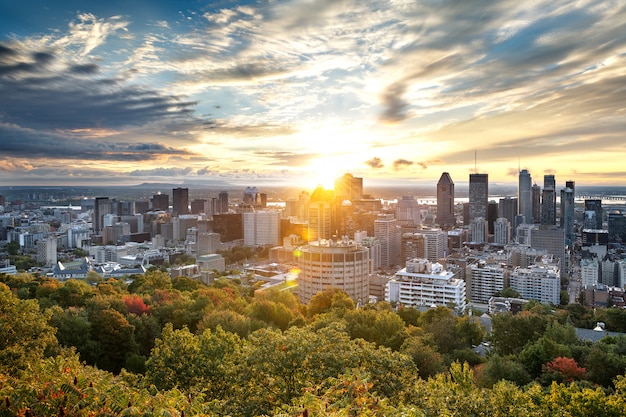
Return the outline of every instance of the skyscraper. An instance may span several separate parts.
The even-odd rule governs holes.
[[[532,214],[531,183],[531,176],[528,170],[524,169],[519,172],[518,200],[518,213],[524,216],[524,221],[527,223],[532,223],[533,219]]]
[[[574,181],[568,181],[565,188],[561,190],[560,205],[561,209],[560,220],[560,226],[564,229],[565,235],[565,241],[569,246],[573,243],[575,238],[574,233],[574,216],[575,212],[574,207],[575,200],[574,189]]]
[[[173,215],[176,216],[184,215],[189,213],[189,207],[188,188],[179,188],[181,187],[173,189]]]
[[[534,184],[531,189],[531,195],[532,215],[532,219],[525,219],[525,223],[530,224],[539,223],[541,218],[541,187],[536,184]]]
[[[476,217],[481,217],[484,219],[488,219],[488,174],[470,174],[469,187],[469,218],[470,224]]]
[[[602,228],[603,216],[602,201],[599,199],[587,199],[584,201],[584,205],[586,216],[587,218],[587,212],[593,212],[593,218],[595,219],[595,223],[592,225],[586,225],[583,227],[592,229],[601,230]]]
[[[381,246],[381,266],[384,268],[388,268],[391,266],[400,264],[400,257],[401,235],[400,230],[397,224],[397,221],[392,214],[378,214],[376,219],[374,222],[374,236],[379,239]]]
[[[229,196],[227,191],[221,191],[219,194],[217,205],[216,210],[217,208],[217,213],[223,214],[224,213],[228,213],[229,211]]]
[[[110,201],[108,197],[95,197],[94,208],[92,223],[94,232],[98,233],[102,231],[104,225],[103,220],[104,216],[111,213],[111,206]]]
[[[546,225],[556,225],[556,202],[555,179],[554,175],[550,174],[548,175],[544,175],[544,187],[542,191],[541,216],[541,224]]]
[[[151,200],[152,204],[152,209],[156,211],[168,211],[169,207],[169,196],[165,194],[161,194],[160,193],[153,195],[153,196]]]
[[[362,199],[363,191],[363,178],[354,177],[351,173],[346,173],[341,177],[335,180],[334,190],[336,195],[343,200],[350,200],[350,201]]]
[[[436,221],[442,228],[453,227],[456,225],[456,219],[454,213],[454,184],[448,172],[443,172],[437,184],[437,214]]]

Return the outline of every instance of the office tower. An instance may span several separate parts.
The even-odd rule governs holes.
[[[390,214],[378,214],[374,223],[374,237],[378,238],[381,244],[381,268],[388,268],[394,265],[399,265],[400,261],[400,252],[401,238],[400,229],[394,216]]]
[[[414,197],[408,196],[404,196],[397,202],[396,209],[396,219],[401,223],[405,225],[416,225],[421,224],[421,216],[420,207],[417,201]]]
[[[620,211],[616,211],[608,214],[608,225],[609,239],[613,242],[626,242],[626,216]]]
[[[564,230],[554,226],[541,225],[533,227],[530,231],[530,245],[537,250],[545,250],[557,260],[559,261],[561,274],[567,275],[567,268],[566,270],[567,261],[565,257],[565,239]]]
[[[223,214],[228,213],[229,211],[229,199],[228,192],[226,191],[221,191],[218,196],[217,209],[216,213]]]
[[[588,225],[592,227],[587,227],[587,223],[584,227],[587,228],[601,230],[603,221],[603,214],[602,201],[599,199],[585,199],[584,204],[585,214],[589,213],[589,217],[593,217],[596,223],[591,223]],[[593,215],[590,214],[593,213]]]
[[[494,244],[499,245],[506,245],[510,242],[511,238],[511,223],[507,218],[501,217],[494,222]]]
[[[97,234],[102,231],[104,225],[103,220],[105,215],[111,214],[111,206],[110,201],[108,197],[96,197],[95,199],[93,217],[92,221],[93,227],[94,232]]]
[[[573,181],[568,181],[565,188],[561,190],[560,205],[561,209],[560,220],[560,225],[563,230],[564,228],[566,243],[571,246],[575,240],[574,229],[575,199],[573,185]],[[571,189],[567,184],[572,185]]]
[[[299,248],[297,259],[297,266],[299,270],[297,292],[301,303],[308,304],[312,297],[319,292],[331,288],[338,288],[344,290],[356,303],[367,303],[369,299],[369,277],[371,273],[371,263],[368,249],[350,240],[333,241],[327,240],[318,242],[311,242],[307,245]]]
[[[188,188],[179,188],[181,187],[173,189],[173,215],[178,216],[182,215],[189,214],[189,192]]]
[[[525,223],[530,224],[539,223],[541,219],[541,188],[536,184],[534,184],[531,189],[531,195],[532,215],[532,219],[525,219]]]
[[[524,169],[519,172],[518,200],[518,206],[519,204],[518,213],[523,215],[526,223],[532,223],[533,221],[532,207],[531,188],[532,181],[531,180],[531,176],[528,170]]]
[[[494,231],[494,222],[497,220],[498,216],[498,204],[497,202],[492,200],[493,201],[489,201],[488,206],[488,216],[486,220],[487,220],[488,232],[489,235],[493,235]]]
[[[509,221],[511,225],[515,224],[517,214],[518,206],[518,198],[504,197],[499,200],[498,211],[498,218],[505,218]]]
[[[153,196],[151,200],[152,204],[152,210],[157,211],[168,211],[169,209],[169,195],[159,193],[154,195]]]
[[[199,214],[203,213],[205,214],[209,212],[208,201],[209,200],[203,199],[195,199],[191,201],[190,206],[190,210],[191,214]]]
[[[243,213],[243,233],[245,246],[254,247],[261,245],[271,245],[276,246],[280,244],[280,213],[277,211],[262,211],[248,212]]]
[[[556,202],[555,179],[554,175],[544,175],[544,187],[542,191],[541,216],[541,224],[546,225],[556,225]]]
[[[443,172],[437,184],[437,212],[436,223],[440,225],[443,228],[453,228],[456,224],[456,220],[454,212],[454,199],[455,197],[454,184],[448,172]]]
[[[350,201],[362,199],[363,193],[363,178],[354,177],[351,173],[346,173],[341,177],[336,179],[334,186],[335,195],[342,200],[350,200]]]
[[[444,269],[441,264],[430,262],[424,259],[415,259],[406,263],[406,267],[397,272],[392,280],[387,282],[385,290],[385,301],[394,302],[400,305],[415,307],[422,307],[441,306],[448,307],[452,304],[460,313],[466,309],[466,283],[453,272]]]
[[[149,211],[150,203],[149,201],[145,200],[141,200],[139,201],[135,201],[135,214],[144,214]]]
[[[334,233],[332,229],[332,203],[325,201],[311,201],[308,205],[307,217],[308,219],[308,227],[309,231],[307,241],[313,241],[323,239],[330,239]]]
[[[488,219],[488,174],[470,174],[469,185],[469,222],[478,217],[482,217],[484,219]]]

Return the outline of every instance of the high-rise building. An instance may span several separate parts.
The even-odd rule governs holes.
[[[488,230],[487,221],[481,217],[477,217],[470,221],[471,239],[473,243],[486,243],[488,240]]]
[[[369,277],[372,272],[369,250],[353,241],[344,239],[337,241],[327,240],[316,242],[311,242],[307,245],[299,248],[297,258],[297,265],[299,270],[297,295],[303,304],[307,304],[315,294],[329,288],[338,288],[343,290],[356,302],[366,303],[369,299]]]
[[[219,194],[217,202],[216,213],[221,214],[225,214],[229,212],[229,196],[227,191],[221,191]]]
[[[346,173],[341,177],[336,179],[334,186],[335,195],[342,200],[350,200],[350,201],[362,199],[363,195],[363,178],[354,177],[351,173]]]
[[[488,219],[488,174],[470,174],[469,185],[469,222],[478,217],[482,217],[484,219]]]
[[[414,197],[408,196],[404,196],[396,203],[396,218],[401,224],[410,225],[416,225],[421,224],[421,218],[420,207],[417,201]]]
[[[532,207],[531,188],[532,183],[530,174],[528,170],[524,169],[519,172],[518,200],[518,213],[524,216],[525,223],[532,223],[533,221]]]
[[[574,187],[573,181],[568,181],[565,188],[561,190],[560,205],[560,225],[563,230],[564,228],[566,244],[572,245],[575,239],[574,230],[575,200],[574,190],[573,185]]]
[[[473,263],[467,266],[465,275],[466,279],[467,291],[468,299],[474,303],[488,303],[489,299],[504,288],[505,276],[505,269],[499,264],[489,264],[484,261],[480,261],[477,263]]]
[[[564,230],[555,226],[540,225],[534,227],[530,230],[531,234],[530,239],[530,245],[537,250],[545,250],[557,260],[559,261],[559,268],[562,274],[567,274],[567,260],[565,257],[565,239]]]
[[[539,223],[541,219],[541,188],[538,184],[534,184],[531,189],[531,195],[532,215],[532,219],[525,219],[526,224],[532,224]]]
[[[584,206],[585,212],[593,212],[593,217],[595,221],[595,225],[588,225],[592,227],[584,226],[586,228],[601,230],[603,221],[603,214],[602,201],[599,199],[586,199],[584,202]]]
[[[104,226],[103,220],[105,215],[111,214],[111,206],[110,201],[108,197],[95,197],[94,208],[92,223],[93,225],[93,230],[97,233],[101,232]]]
[[[447,248],[447,233],[437,228],[425,228],[420,231],[424,238],[424,253],[423,257],[431,262],[437,262],[446,256]]]
[[[51,235],[50,236],[37,240],[37,261],[48,266],[56,264],[58,260],[57,257],[57,238]]]
[[[310,201],[308,204],[308,211],[307,213],[309,234],[308,241],[313,241],[321,239],[329,239],[333,236],[332,223],[332,202],[317,200],[319,201]]]
[[[381,244],[381,267],[388,268],[394,265],[400,265],[401,232],[396,220],[392,214],[378,214],[376,219],[374,222],[374,237],[378,238]]]
[[[448,172],[443,172],[437,184],[437,212],[436,223],[440,225],[443,228],[450,228],[456,226],[456,220],[454,210],[454,199],[455,197],[454,184]]]
[[[189,213],[189,192],[188,188],[179,188],[181,187],[173,189],[173,215],[176,216],[184,215]]]
[[[243,212],[243,225],[244,245],[254,247],[258,245],[272,245],[276,246],[280,244],[280,213],[277,211],[261,211],[251,212]]]
[[[514,225],[515,223],[518,207],[518,198],[504,197],[499,200],[498,213],[498,217],[507,219],[511,225]]]
[[[559,268],[551,264],[539,265],[535,264],[527,268],[516,268],[510,274],[510,287],[519,293],[522,298],[530,300],[536,300],[542,303],[557,305],[560,303],[560,279]]]
[[[159,211],[168,211],[169,209],[169,195],[159,193],[154,195],[153,196],[151,200],[152,206],[152,210]]]
[[[553,174],[544,175],[544,187],[542,191],[541,216],[541,224],[546,225],[556,225],[556,197],[555,178]]]
[[[499,245],[506,245],[510,243],[511,237],[511,224],[507,218],[501,217],[494,222],[494,244]]]

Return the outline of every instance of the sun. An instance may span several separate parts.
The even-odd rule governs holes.
[[[335,185],[335,180],[342,176],[341,167],[336,164],[337,163],[330,158],[321,158],[313,161],[307,168],[306,185],[312,190],[320,186],[327,190],[333,190]]]

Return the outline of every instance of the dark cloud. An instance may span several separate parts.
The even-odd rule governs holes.
[[[157,143],[132,143],[108,142],[97,139],[90,139],[71,137],[62,134],[52,133],[20,128],[13,125],[0,124],[0,155],[17,158],[40,158],[109,161],[150,161],[166,156],[194,156],[190,152],[165,146]]]
[[[396,172],[397,171],[405,167],[411,166],[415,163],[414,162],[404,159],[398,159],[393,162],[393,168]]]
[[[82,75],[91,75],[95,74],[99,72],[99,66],[96,64],[91,63],[89,64],[80,64],[74,65],[69,68],[69,72],[73,74]]]
[[[0,58],[7,57],[15,56],[17,54],[15,50],[6,46],[2,44],[0,44]]]
[[[193,107],[197,104],[180,96],[164,94],[151,88],[125,84],[121,79],[92,76],[98,72],[98,67],[95,63],[75,64],[70,63],[62,69],[49,69],[51,62],[55,60],[54,55],[47,51],[21,51],[5,45],[4,51],[14,51],[10,59],[0,61],[0,106],[4,122],[40,129],[115,128],[129,126],[143,126],[157,121],[170,120],[186,121],[193,118]]]
[[[382,161],[379,157],[375,157],[365,162],[365,164],[369,166],[370,168],[379,169],[384,167],[384,165]]]
[[[189,176],[193,171],[191,168],[174,168],[160,168],[141,170],[136,170],[129,173],[128,175],[133,176],[153,176],[176,177]]]

